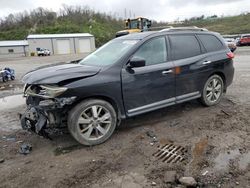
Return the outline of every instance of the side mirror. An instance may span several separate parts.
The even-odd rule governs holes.
[[[146,64],[146,63],[145,59],[137,58],[133,58],[129,61],[128,65],[128,69],[129,68],[144,67]]]

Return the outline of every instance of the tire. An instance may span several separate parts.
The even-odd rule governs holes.
[[[83,101],[75,106],[69,113],[68,118],[68,127],[69,131],[74,138],[81,144],[91,146],[100,144],[106,141],[113,133],[116,127],[117,123],[117,114],[112,105],[104,100],[92,99]]]
[[[203,88],[202,95],[200,99],[201,103],[206,106],[212,106],[217,104],[220,102],[223,95],[224,87],[224,82],[222,78],[218,75],[211,75],[213,76],[209,77],[205,84]]]

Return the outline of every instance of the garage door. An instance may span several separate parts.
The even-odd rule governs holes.
[[[69,54],[70,52],[70,41],[68,40],[57,40],[57,53],[60,54]]]
[[[91,50],[90,39],[79,39],[79,52],[82,53],[87,53],[91,52]]]

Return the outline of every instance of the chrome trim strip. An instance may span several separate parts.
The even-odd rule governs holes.
[[[176,100],[182,100],[183,99],[192,97],[200,94],[200,92],[198,91],[196,92],[194,92],[182,95],[176,97]]]
[[[177,99],[176,104],[178,104],[188,101],[202,97],[201,96],[201,94],[200,94],[190,97],[180,100],[178,100]]]
[[[171,98],[164,100],[153,103],[146,105],[136,108],[129,110],[128,109],[128,113],[133,113],[146,109],[154,108],[154,107],[170,103],[175,101],[175,100],[174,96],[173,98]]]
[[[160,101],[146,105],[132,109],[128,110],[128,115],[129,117],[137,115],[148,112],[162,108],[176,104],[178,104],[187,101],[195,99],[201,97],[201,95],[199,91],[195,92],[194,92],[182,95],[177,97],[173,97],[165,100]]]

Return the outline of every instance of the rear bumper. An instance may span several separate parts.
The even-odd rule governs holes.
[[[225,77],[226,81],[225,79],[226,83],[225,82],[227,88],[229,86],[232,84],[234,76],[235,69],[233,65],[233,61],[231,62],[230,63],[227,67],[226,67],[224,71]]]

